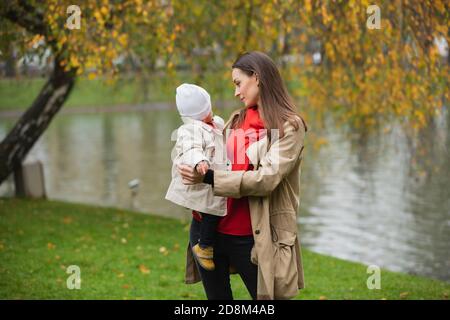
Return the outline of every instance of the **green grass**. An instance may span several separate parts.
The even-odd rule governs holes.
[[[108,82],[101,79],[88,80],[86,77],[77,78],[74,88],[63,108],[92,107],[105,107],[119,105],[133,105],[142,103],[161,102],[168,101],[175,102],[175,88],[183,82],[194,82],[205,86],[211,94],[213,101],[233,98],[232,83],[220,76],[212,74],[206,75],[202,81],[197,81],[190,76],[189,73],[181,73],[173,79],[168,77],[155,75],[150,78],[146,87],[148,93],[145,97],[143,81],[139,76],[134,76],[129,79],[118,79],[113,82]],[[0,110],[21,110],[29,107],[47,80],[43,78],[30,78],[28,79],[0,79]],[[224,92],[229,95],[224,98]],[[227,85],[230,87],[224,90]]]
[[[0,199],[0,299],[206,299],[201,284],[189,285],[184,284],[185,255],[188,236],[188,224],[182,221],[116,209],[42,200]],[[301,291],[298,299],[401,299],[446,299],[450,290],[450,284],[440,281],[381,270],[381,290],[368,290],[366,284],[367,277],[366,266],[321,255],[304,249],[305,276],[307,288]],[[68,290],[66,284],[67,277],[66,268],[72,264],[81,267],[81,290]],[[250,297],[238,275],[231,277],[235,299],[250,299]]]
[[[128,81],[118,80],[117,82],[108,84],[102,80],[89,80],[85,78],[81,78],[76,81],[75,86],[64,106],[66,108],[98,106],[104,107],[118,105],[138,104],[144,102],[144,96],[137,80]],[[25,109],[29,107],[47,80],[40,78],[35,79],[19,80],[10,80],[4,79],[0,80],[0,110],[8,110]],[[149,98],[147,102],[156,101],[165,101],[167,93],[162,87],[161,83],[159,87],[155,84],[149,86]]]
[[[128,79],[117,79],[113,82],[101,79],[88,80],[85,76],[77,78],[74,88],[63,108],[96,107],[104,107],[122,105],[131,105],[156,102],[175,102],[175,87],[184,82],[196,83],[205,87],[211,95],[213,106],[216,101],[224,101],[235,100],[233,95],[234,89],[231,80],[226,73],[212,72],[205,74],[203,79],[195,79],[190,72],[182,71],[172,78],[156,74],[150,77],[146,86],[147,95],[144,94],[144,81],[137,75],[132,76]],[[47,79],[43,78],[26,78],[22,79],[0,79],[0,110],[22,110],[29,107],[44,85]],[[305,95],[306,91],[298,79],[293,79],[288,84],[291,93]]]

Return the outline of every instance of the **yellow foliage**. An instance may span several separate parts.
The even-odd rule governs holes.
[[[381,29],[367,31],[366,26],[368,0],[354,1],[303,0],[266,1],[256,0],[251,3],[244,1],[159,1],[125,0],[117,3],[106,0],[80,1],[82,30],[70,30],[65,27],[66,8],[73,3],[68,0],[47,0],[35,3],[42,10],[47,32],[45,36],[30,34],[24,44],[30,49],[43,40],[56,52],[61,53],[61,66],[67,69],[77,68],[77,74],[92,70],[87,77],[92,79],[99,75],[114,73],[114,59],[130,52],[153,64],[157,61],[164,61],[163,65],[171,75],[175,72],[179,63],[200,66],[196,72],[213,69],[227,76],[231,63],[240,51],[255,50],[269,52],[275,61],[283,65],[285,77],[298,84],[293,93],[306,97],[305,105],[316,115],[334,111],[345,121],[354,121],[362,125],[376,125],[374,119],[396,117],[410,121],[421,127],[442,108],[442,101],[448,100],[449,75],[448,64],[440,55],[434,43],[435,37],[443,37],[449,42],[448,6],[445,0],[423,1],[402,1],[401,8],[396,1],[379,2],[381,13]],[[312,60],[313,53],[321,53],[321,62]],[[198,55],[194,48],[207,53]],[[286,56],[293,61],[284,63]]]

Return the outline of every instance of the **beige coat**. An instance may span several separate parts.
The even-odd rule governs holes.
[[[285,135],[273,143],[265,153],[266,140],[262,139],[248,148],[247,154],[252,163],[258,162],[253,171],[234,171],[214,170],[214,195],[236,198],[248,196],[253,234],[255,241],[251,256],[252,263],[258,264],[257,299],[289,299],[295,297],[298,293],[298,289],[304,288],[304,281],[301,251],[298,235],[297,216],[299,205],[300,177],[304,138],[306,130],[302,122],[299,118],[300,127],[297,131],[288,121],[284,125]],[[188,243],[185,282],[194,283],[201,280]],[[225,126],[225,129],[234,117],[238,115],[239,111],[235,111]]]
[[[211,185],[203,183],[195,185],[186,185],[182,183],[182,179],[177,170],[177,164],[187,164],[194,167],[201,161],[207,161],[210,165],[211,169],[218,170],[226,168],[225,154],[223,146],[223,130],[224,124],[222,118],[215,116],[214,121],[216,128],[213,128],[204,122],[184,117],[182,117],[184,124],[177,129],[176,134],[176,143],[172,153],[173,162],[172,171],[172,179],[166,194],[166,199],[178,205],[197,211],[219,216],[226,216],[226,198],[214,195]]]

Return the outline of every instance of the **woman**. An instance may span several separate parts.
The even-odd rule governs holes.
[[[203,176],[189,166],[181,164],[178,168],[185,184],[208,183],[212,185],[215,195],[227,197],[227,216],[222,219],[217,229],[217,238],[214,250],[214,261],[217,268],[213,271],[207,271],[196,266],[191,249],[198,241],[198,217],[195,213],[191,224],[190,241],[187,252],[186,283],[202,282],[208,299],[232,299],[228,267],[233,266],[240,275],[253,299],[288,299],[296,296],[304,284],[300,245],[298,240],[296,215],[299,205],[300,175],[304,137],[307,130],[306,124],[298,114],[274,62],[262,52],[249,52],[240,56],[232,66],[232,78],[235,85],[235,94],[246,106],[242,109],[234,112],[226,124],[224,131],[231,132],[226,139],[228,157],[232,161],[230,170],[210,170]],[[241,149],[237,143],[243,131],[245,144]],[[261,128],[266,129],[267,135],[249,134],[248,131],[259,132]],[[235,161],[243,154],[245,161]]]

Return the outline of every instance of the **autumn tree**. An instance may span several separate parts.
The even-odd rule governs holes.
[[[128,50],[128,31],[133,31],[131,24],[140,25],[142,35],[144,28],[148,28],[153,36],[149,51],[167,46],[166,29],[170,6],[160,1],[151,1],[145,4],[141,1],[78,1],[78,8],[71,6],[71,1],[31,1],[13,0],[0,3],[0,11],[2,34],[10,34],[6,42],[17,39],[22,53],[31,51],[42,53],[50,49],[52,70],[48,80],[32,104],[20,118],[0,144],[0,184],[16,168],[20,165],[28,152],[50,123],[62,106],[73,88],[77,76],[86,73],[92,78],[97,74],[113,74],[117,71],[113,61]],[[68,17],[80,16],[80,29],[68,28]]]
[[[327,111],[336,111],[343,122],[350,122],[359,127],[373,126],[379,122],[399,119],[413,128],[423,127],[442,111],[442,107],[449,97],[448,87],[449,83],[448,61],[439,53],[435,41],[440,38],[450,42],[448,29],[449,9],[447,1],[418,1],[408,0],[382,1],[375,9],[379,9],[380,19],[380,29],[371,29],[366,26],[369,15],[366,9],[373,3],[369,1],[315,1],[305,0],[299,14],[305,28],[298,38],[300,43],[306,43],[312,39],[317,39],[321,42],[318,50],[322,55],[322,64],[318,68],[310,59],[304,68],[309,69],[301,75],[308,89],[308,105],[317,110],[317,114],[323,114]]]
[[[111,76],[118,72],[114,61],[121,56],[128,55],[137,58],[143,71],[148,73],[158,60],[162,61],[168,73],[173,72],[175,65],[183,62],[197,67],[196,74],[200,75],[214,64],[219,65],[225,60],[219,57],[229,56],[231,51],[233,59],[238,52],[250,47],[251,43],[246,46],[243,40],[251,38],[252,5],[244,1],[155,1],[127,0],[123,1],[103,0],[96,1],[92,0],[78,1],[78,12],[68,0],[62,1],[13,0],[0,3],[1,33],[9,37],[2,37],[5,47],[13,42],[19,45],[22,53],[29,52],[51,52],[52,73],[39,94],[0,144],[0,183],[21,164],[26,155],[51,122],[66,100],[74,85],[77,76],[84,74],[91,78],[101,74]],[[73,29],[68,27],[68,16],[80,15],[80,29]],[[241,28],[245,28],[245,32],[241,33]]]

